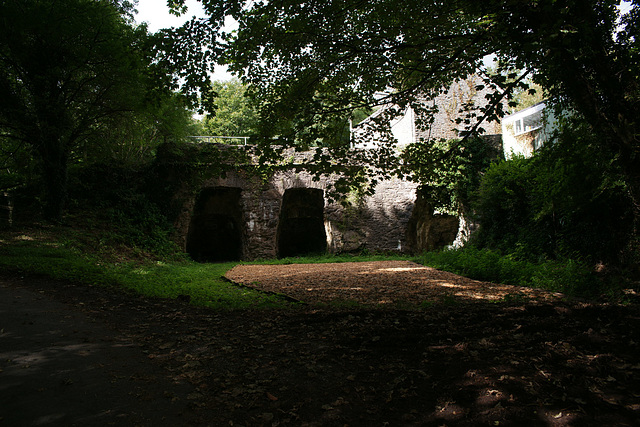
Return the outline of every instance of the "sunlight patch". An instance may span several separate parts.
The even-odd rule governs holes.
[[[430,268],[428,267],[397,267],[393,268],[385,268],[376,270],[376,271],[393,272],[403,272],[423,270],[427,270]],[[364,272],[370,274],[376,272]]]
[[[467,287],[462,285],[450,283],[451,282],[442,282],[436,284],[439,286],[450,288],[467,288]]]

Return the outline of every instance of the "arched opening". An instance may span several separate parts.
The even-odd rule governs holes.
[[[326,234],[324,224],[324,200],[323,191],[319,189],[296,188],[286,190],[283,197],[277,233],[277,250],[279,258],[319,253],[324,253],[327,248]]]
[[[240,203],[241,189],[228,187],[214,187],[204,189],[197,197],[187,237],[186,252],[197,262],[220,262],[241,260],[242,255],[242,232],[240,226],[242,222],[242,211]]]
[[[411,216],[407,225],[406,235],[406,239],[410,252],[414,254],[418,254],[427,251],[432,251],[441,249],[453,243],[456,237],[459,225],[459,221],[458,217],[444,214],[435,213],[428,199],[421,190],[418,190],[415,204],[412,211]]]

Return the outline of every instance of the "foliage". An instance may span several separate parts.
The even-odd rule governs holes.
[[[464,141],[458,140],[444,140],[428,142],[423,141],[409,145],[405,150],[403,154],[408,171],[416,182],[420,183],[422,193],[428,197],[430,205],[437,211],[454,215],[465,210],[469,206],[471,193],[478,187],[481,175],[492,162],[502,154],[488,140],[481,138],[472,138]]]
[[[616,0],[544,0],[533,2],[491,0],[479,2],[470,0],[401,2],[397,0],[361,1],[313,1],[246,2],[238,0],[201,0],[217,31],[230,15],[240,24],[238,30],[210,44],[213,51],[225,51],[223,58],[263,100],[263,117],[272,134],[284,134],[276,125],[281,117],[295,124],[286,140],[293,144],[299,142],[296,135],[309,142],[323,136],[337,135],[334,123],[347,117],[351,110],[366,105],[394,104],[400,113],[409,105],[423,118],[419,121],[427,128],[434,111],[418,100],[423,97],[433,99],[453,82],[480,71],[485,80],[482,86],[492,89],[488,105],[469,114],[470,133],[481,132],[480,126],[472,123],[498,119],[504,114],[505,102],[514,104],[512,98],[532,81],[547,89],[550,96],[591,123],[600,148],[614,150],[633,204],[636,231],[640,223],[640,152],[637,119],[640,115],[638,43],[638,2],[630,2],[627,14],[621,17]],[[523,70],[519,73],[487,73],[482,64],[487,55],[496,55],[500,70]],[[203,47],[181,37],[175,42],[190,46],[193,52]],[[380,150],[384,158],[390,147],[384,143]],[[391,116],[378,123],[388,128]],[[185,4],[182,0],[171,0],[173,6]],[[354,156],[346,151],[339,151],[335,155]],[[386,169],[382,166],[370,169],[377,173]],[[376,155],[360,159],[377,161]],[[387,169],[399,166],[390,162]]]
[[[83,216],[90,215],[95,228],[100,231],[96,238],[100,246],[105,248],[126,247],[146,254],[152,257],[167,257],[180,251],[172,240],[174,229],[170,219],[155,201],[149,188],[155,185],[149,182],[150,173],[148,168],[135,170],[122,165],[104,164],[93,164],[89,166],[82,165],[72,168],[70,179],[72,184],[71,201],[71,212]]]
[[[553,143],[547,144],[537,155],[530,159],[518,158],[492,165],[482,179],[474,207],[480,227],[475,241],[480,246],[498,249],[525,259],[534,259],[538,257],[578,257],[598,261],[612,261],[620,258],[632,230],[631,209],[627,195],[628,190],[614,153],[599,144],[599,137],[594,134],[588,124],[574,120],[566,124]]]
[[[422,261],[426,265],[458,274],[474,279],[517,286],[523,286],[559,292],[574,296],[596,297],[604,293],[603,284],[596,276],[588,265],[572,260],[543,260],[534,262],[503,255],[499,252],[488,249],[478,249],[473,246],[467,246],[463,248],[426,253]]]
[[[209,45],[213,51],[226,50],[223,58],[275,107],[290,116],[300,109],[316,110],[311,105],[324,96],[325,104],[318,103],[330,121],[331,112],[341,114],[360,105],[393,102],[403,107],[415,101],[415,94],[436,95],[453,81],[476,72],[487,55],[494,54],[504,68],[525,69],[525,75],[550,83],[543,85],[572,98],[582,96],[569,85],[585,84],[575,76],[584,76],[587,81],[603,81],[615,71],[633,64],[635,4],[623,23],[623,31],[618,31],[615,1],[592,0],[589,5],[573,0],[537,2],[533,4],[491,1],[479,3],[470,1],[438,2],[425,1],[406,4],[393,0],[365,3],[357,1],[327,2],[314,1],[254,2],[247,6],[239,0],[216,1],[202,0],[205,10],[210,14],[212,26],[217,30],[228,15],[240,22],[236,33],[224,35]],[[493,83],[503,95],[512,96],[524,81],[517,78],[502,78],[498,72]],[[381,101],[376,100],[375,93],[395,90]],[[177,0],[169,3],[177,9],[185,2]],[[600,66],[597,77],[588,70]],[[190,43],[191,50],[201,49],[197,43]],[[623,87],[617,78],[610,85]],[[491,108],[500,109],[501,103],[493,103]],[[184,36],[176,42],[186,43]],[[548,61],[549,54],[557,61]]]
[[[29,149],[20,142],[2,135],[0,138],[0,190],[6,190],[13,189],[32,182],[37,175],[32,155]]]
[[[525,90],[521,89],[514,92],[514,102],[516,103],[516,107],[509,111],[512,113],[531,107],[544,101],[544,90],[540,84],[534,83],[530,83],[528,88]]]
[[[531,228],[523,228],[531,219],[534,214],[529,212],[531,195],[528,191],[532,175],[529,166],[533,161],[520,157],[514,157],[510,160],[501,162],[490,167],[482,181],[475,207],[477,219],[481,224],[481,237],[475,237],[490,247],[502,246],[506,248],[515,248],[518,241],[527,240],[525,235]]]
[[[154,161],[159,146],[170,141],[181,141],[192,135],[198,134],[198,125],[184,105],[184,101],[178,94],[169,94],[164,99],[147,105],[139,111],[124,112],[117,117],[109,118],[109,125],[98,130],[83,143],[74,154],[73,161],[85,165],[109,163],[126,166],[132,168],[141,168]]]
[[[0,5],[0,61],[3,71],[0,80],[0,130],[4,150],[8,141],[20,147],[30,158],[28,163],[36,166],[45,188],[45,215],[52,220],[60,220],[67,200],[68,166],[94,155],[130,160],[146,157],[147,147],[140,147],[140,141],[148,136],[143,128],[154,127],[159,115],[168,116],[162,110],[169,96],[167,79],[158,78],[164,71],[158,62],[153,63],[148,51],[150,43],[145,27],[131,26],[130,3],[119,3],[106,0],[39,0],[25,1],[9,0]],[[122,143],[123,147],[113,147],[114,142]]]
[[[223,136],[252,136],[257,133],[258,119],[258,113],[256,108],[246,94],[246,87],[238,79],[233,79],[225,82],[219,81],[213,83],[212,90],[215,94],[215,110],[203,119],[204,130],[206,135]]]

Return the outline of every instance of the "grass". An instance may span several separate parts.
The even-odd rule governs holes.
[[[452,272],[474,279],[511,285],[543,289],[556,292],[561,292],[567,295],[591,298],[607,297],[616,299],[621,290],[619,284],[609,283],[598,278],[593,269],[585,263],[569,259],[565,260],[543,260],[536,262],[519,259],[490,250],[471,247],[467,247],[459,249],[426,253],[420,262],[431,267]]]
[[[91,286],[109,286],[127,290],[150,297],[167,298],[188,297],[192,304],[215,309],[289,308],[297,305],[284,297],[233,284],[225,280],[222,276],[240,262],[213,264],[204,264],[191,261],[183,254],[175,253],[169,256],[159,257],[139,247],[122,243],[118,233],[106,227],[90,227],[86,224],[81,223],[73,227],[60,227],[41,225],[0,232],[0,271],[45,275],[53,279],[70,281]],[[385,254],[339,255],[324,255],[262,260],[250,263],[276,265],[302,263],[358,262],[408,258],[402,256]],[[112,238],[111,234],[116,234],[118,238]]]
[[[150,261],[106,262],[97,255],[85,253],[67,244],[37,241],[20,241],[9,244],[5,241],[0,247],[0,270],[14,272],[45,275],[54,279],[71,281],[94,286],[111,286],[126,289],[149,297],[174,298],[181,296],[188,296],[192,304],[217,309],[284,308],[294,305],[281,297],[234,285],[221,277],[238,263],[212,264],[201,264],[189,261],[176,261],[172,262]]]
[[[291,308],[297,305],[284,297],[233,284],[222,277],[239,262],[212,264],[195,263],[179,253],[161,259],[134,247],[113,244],[113,239],[105,241],[105,233],[100,230],[81,227],[52,227],[42,226],[0,233],[0,271],[4,271],[44,275],[53,279],[70,281],[92,286],[109,286],[123,289],[150,297],[167,298],[189,297],[191,304],[216,309]],[[394,254],[365,254],[322,255],[258,260],[250,264],[275,265],[305,263],[329,263],[379,261],[384,260],[405,260],[409,258]]]
[[[226,272],[240,263],[204,264],[194,262],[179,254],[161,260],[135,250],[104,245],[73,228],[35,229],[24,232],[0,233],[0,270],[45,275],[52,278],[91,285],[118,287],[150,297],[173,298],[188,296],[192,304],[215,309],[289,308],[297,305],[283,297],[232,284],[223,278]],[[479,280],[558,291],[570,295],[591,297],[605,293],[614,294],[615,290],[604,288],[587,266],[575,261],[546,261],[534,263],[505,256],[493,251],[471,248],[427,253],[420,257],[408,257],[395,254],[323,255],[262,260],[250,263],[273,265],[304,263],[322,263],[359,262],[389,260],[412,260],[436,268],[449,271]]]

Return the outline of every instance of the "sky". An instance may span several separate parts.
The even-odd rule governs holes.
[[[187,13],[179,17],[170,14],[165,0],[139,0],[137,8],[138,12],[136,19],[138,23],[147,22],[150,31],[154,32],[160,29],[180,25],[193,16],[202,17],[206,16],[200,3],[196,0],[186,0],[186,4],[188,8]],[[229,80],[232,76],[226,71],[226,67],[217,67],[212,76],[212,80]],[[624,13],[628,11],[631,6],[630,1],[622,1],[619,7]]]
[[[186,4],[188,8],[187,13],[179,17],[170,14],[165,0],[139,0],[137,8],[138,12],[135,19],[139,23],[146,22],[150,32],[155,32],[163,28],[179,26],[194,16],[199,17],[204,17],[206,16],[200,3],[196,0],[186,0]],[[232,76],[226,71],[226,67],[220,67],[218,66],[212,76],[212,80],[229,80]]]
[[[193,16],[200,17],[204,17],[205,15],[200,3],[196,0],[185,0],[188,7],[187,13],[179,17],[170,14],[165,0],[139,0],[137,8],[138,12],[136,19],[138,23],[147,22],[151,33],[161,29],[180,25],[189,19]]]

